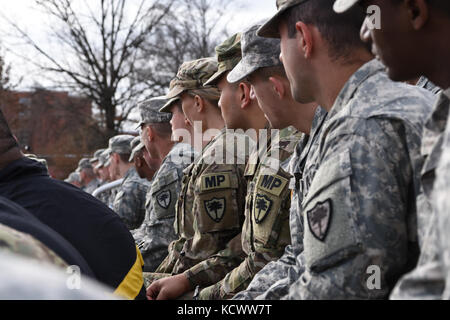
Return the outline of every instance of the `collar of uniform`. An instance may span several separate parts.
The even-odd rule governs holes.
[[[127,180],[128,178],[132,176],[136,173],[137,175],[137,171],[136,171],[134,166],[133,166],[129,168],[123,178],[123,181]]]
[[[450,88],[444,91],[439,94],[437,99],[433,107],[433,111],[429,116],[425,124],[425,129],[436,134],[441,134],[445,129],[447,125],[447,120],[449,115],[450,101]]]
[[[381,62],[376,59],[373,59],[362,66],[350,77],[344,86],[336,99],[334,104],[332,108],[329,112],[327,118],[330,119],[335,116],[338,112],[342,110],[349,101],[354,95],[357,90],[361,87],[366,80],[379,72],[385,70],[384,66]]]

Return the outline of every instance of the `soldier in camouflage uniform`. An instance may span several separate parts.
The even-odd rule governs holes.
[[[154,176],[146,198],[146,212],[143,224],[133,235],[144,259],[144,272],[153,272],[167,255],[170,242],[176,239],[174,225],[176,200],[181,189],[181,183],[183,176],[183,170],[193,161],[194,153],[191,146],[187,144],[172,142],[170,126],[171,114],[158,112],[168,100],[159,97],[144,102],[139,106],[141,117],[141,138],[146,148],[152,150],[152,157],[160,156],[161,166]],[[158,139],[152,138],[150,141],[149,134],[150,129],[152,137],[161,132]],[[160,126],[170,129],[165,131],[157,131]]]
[[[333,12],[329,1],[321,0],[307,1],[303,0],[279,1],[277,14],[259,30],[261,36],[280,37],[283,62],[296,100],[302,103],[314,98],[328,113],[320,134],[318,146],[308,155],[301,183],[302,193],[301,212],[304,226],[303,251],[296,259],[300,278],[290,287],[288,299],[327,299],[386,298],[393,285],[392,279],[397,279],[417,260],[417,233],[415,228],[416,214],[414,200],[420,189],[419,173],[422,166],[420,155],[421,130],[424,118],[430,111],[430,102],[433,98],[432,94],[419,88],[390,81],[384,71],[383,66],[370,55],[359,40],[359,33],[355,26],[364,20],[363,12],[355,9],[342,17]],[[302,32],[310,33],[311,26],[317,27],[318,35],[327,46],[320,46],[316,38],[311,38],[305,46],[294,45],[298,30],[294,21],[308,21],[308,25],[302,24]],[[378,266],[379,286],[370,286],[368,270]],[[322,18],[320,26],[316,26],[318,16]],[[333,81],[328,82],[331,73],[334,77]],[[315,49],[315,54],[311,55],[312,45]]]
[[[78,172],[73,172],[69,174],[68,178],[65,179],[64,182],[69,183],[77,187],[79,187],[81,186],[80,177]]]
[[[246,137],[228,133],[223,128],[224,122],[217,104],[221,94],[216,86],[202,86],[217,70],[217,61],[213,58],[206,58],[184,63],[180,68],[176,78],[172,82],[168,98],[180,96],[184,113],[190,122],[205,120],[202,127],[194,126],[194,130],[202,130],[201,134],[214,128],[217,134],[208,142],[205,138],[202,153],[190,167],[186,169],[181,193],[177,203],[177,213],[175,225],[179,239],[170,244],[168,256],[155,272],[176,275],[153,282],[147,290],[147,298],[152,299],[166,299],[177,298],[199,286],[202,287],[217,282],[240,263],[243,259],[240,236],[244,215],[244,205],[247,184],[244,175],[245,164],[248,157],[248,151],[246,147]],[[240,147],[236,155],[235,146],[240,140]],[[150,281],[160,275],[151,275]],[[194,110],[202,109],[201,113]]]
[[[448,130],[448,121],[450,101],[450,93],[448,89],[440,94],[431,115],[427,117],[423,132],[421,154],[424,160],[421,176],[423,194],[417,198],[419,225],[418,233],[425,236],[421,242],[421,254],[417,267],[399,281],[390,298],[395,299],[449,299],[449,260],[448,231],[449,227],[448,210],[445,206],[448,196],[448,170],[447,163],[448,141],[446,137]],[[361,30],[362,39],[373,43],[380,55],[382,61],[388,68],[390,78],[401,81],[414,76],[423,75],[441,88],[448,88],[450,84],[450,74],[447,63],[450,50],[449,44],[440,40],[448,36],[447,31],[450,24],[450,6],[448,1],[423,2],[422,5],[414,8],[414,14],[410,15],[412,10],[401,1],[397,3],[376,1],[367,1],[362,4],[365,10],[371,4],[378,5],[383,14],[380,22],[384,25],[382,30],[370,30],[368,21],[364,21]],[[336,1],[334,8],[338,12],[344,12],[359,1],[352,1]],[[396,19],[398,15],[408,15],[412,19]],[[406,28],[411,28],[412,24],[414,32],[398,32]],[[417,43],[426,43],[427,44],[417,47]],[[384,58],[389,51],[389,59]],[[415,21],[422,21],[418,26]]]
[[[108,184],[106,183],[112,182],[111,181],[108,169],[105,165],[107,163],[109,156],[109,151],[110,150],[106,149],[99,155],[99,160],[95,168],[98,172],[101,180],[104,182],[103,185]],[[110,204],[112,201],[109,200],[112,198],[112,190],[108,190],[98,194],[96,197],[105,204],[111,207]]]
[[[96,168],[99,162],[99,158],[102,152],[106,150],[107,149],[100,149],[96,151],[95,151],[92,158],[90,159],[89,160],[93,168],[94,172],[96,175],[100,185],[99,186],[103,185],[106,182],[102,180],[100,176],[97,168]]]
[[[79,173],[82,187],[82,190],[88,193],[92,194],[95,189],[97,189],[100,184],[99,180],[97,179],[95,174],[94,173],[93,168],[88,158],[82,158],[79,162],[78,167],[75,171]]]
[[[278,259],[283,252],[286,245],[290,243],[289,221],[290,193],[288,182],[291,176],[285,170],[290,156],[297,141],[298,137],[290,141],[290,137],[283,137],[280,142],[271,139],[274,132],[266,130],[268,137],[259,141],[262,145],[253,152],[246,167],[245,175],[248,181],[248,185],[245,209],[245,219],[242,232],[242,247],[246,257],[242,263],[230,272],[219,282],[200,291],[199,298],[203,300],[220,299],[228,299],[247,287],[254,275],[269,261]],[[222,59],[228,62],[230,69],[216,80],[223,96],[234,88],[237,93],[240,87],[251,84],[245,82],[253,72],[262,68],[282,65],[279,59],[279,41],[255,37],[259,24],[242,33],[242,61],[239,47],[239,59],[233,63],[225,59],[231,60],[230,51],[237,50],[224,42],[225,48],[217,47],[219,67]],[[255,124],[250,121],[244,121],[250,127],[239,128],[233,127],[233,129],[262,129],[267,126],[267,121],[255,98],[254,104],[262,118],[260,123]],[[280,165],[272,166],[270,160],[281,161]],[[221,103],[222,113],[229,107]],[[239,118],[246,120],[245,114],[238,114]],[[228,128],[230,128],[228,117],[224,116]],[[235,108],[239,110],[247,110],[247,108]]]
[[[254,25],[244,34],[244,66],[235,68],[228,77],[230,82],[245,76],[252,85],[260,106],[266,114],[273,128],[282,128],[293,125],[300,132],[295,135],[280,138],[280,143],[277,147],[280,153],[281,168],[276,172],[268,176],[264,174],[264,162],[260,164],[250,184],[254,189],[248,192],[247,203],[255,205],[252,195],[255,188],[264,196],[272,197],[272,202],[278,206],[278,219],[283,219],[282,222],[272,224],[282,230],[277,232],[266,230],[266,234],[277,235],[281,233],[279,244],[273,239],[272,255],[268,255],[270,249],[269,244],[260,243],[257,238],[252,245],[257,250],[256,254],[262,256],[256,269],[258,273],[248,289],[236,295],[234,299],[248,299],[256,297],[264,292],[276,281],[275,276],[282,278],[288,277],[285,270],[296,265],[282,262],[287,261],[295,261],[295,257],[287,259],[287,254],[291,252],[292,248],[297,249],[303,234],[302,227],[297,227],[298,205],[298,190],[291,195],[290,189],[295,189],[295,178],[300,179],[302,171],[299,167],[305,162],[300,160],[300,154],[304,149],[303,159],[306,157],[313,141],[316,141],[318,128],[323,120],[325,112],[314,103],[306,105],[295,102],[290,94],[290,86],[279,59],[280,51],[280,41],[276,39],[269,39],[258,37],[255,33],[261,25]],[[283,188],[280,190],[284,196],[279,199],[273,198],[273,194],[263,185],[264,178],[273,177],[272,181],[284,181]],[[270,89],[266,86],[274,87],[274,82],[278,88],[284,88],[285,93],[282,97],[275,91],[268,95]],[[252,222],[256,230],[261,230],[261,226],[252,218]],[[277,297],[272,293],[266,293],[269,300]],[[284,258],[276,261],[283,254],[286,244],[288,244]],[[290,169],[290,164],[293,160],[297,170]],[[243,232],[249,239],[252,230]],[[264,267],[271,259],[270,268]],[[291,236],[289,230],[289,219],[291,223]],[[283,286],[287,294],[288,285]],[[295,211],[290,213],[291,205]],[[255,213],[251,213],[250,217],[255,217]],[[291,246],[289,235],[293,240]],[[245,53],[246,45],[249,52]],[[251,171],[247,166],[247,173]],[[295,148],[296,153],[292,159]],[[295,252],[300,253],[301,248]],[[301,132],[304,133],[300,140]]]
[[[133,230],[139,228],[143,221],[145,214],[145,210],[146,194],[150,185],[148,180],[140,178],[133,164],[130,160],[130,156],[132,152],[131,144],[135,137],[127,135],[120,135],[110,139],[109,144],[109,148],[111,149],[112,157],[115,157],[113,167],[121,174],[125,173],[123,177],[123,181],[120,186],[115,198],[113,206],[114,210],[121,218],[129,230]],[[136,137],[139,140],[140,138]]]

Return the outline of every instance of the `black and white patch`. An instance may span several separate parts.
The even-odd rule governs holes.
[[[170,207],[171,199],[171,194],[170,190],[166,190],[161,192],[157,195],[157,201],[159,205],[160,206],[165,209],[168,209],[169,205]]]
[[[258,224],[262,223],[263,221],[270,212],[273,204],[273,202],[270,198],[265,195],[259,194],[257,194],[254,200],[255,201],[254,210],[254,214],[255,222]]]
[[[214,222],[219,223],[222,219],[224,215],[226,207],[226,199],[224,198],[212,198],[211,200],[205,201],[204,202],[205,210],[208,215]]]
[[[315,207],[307,212],[307,217],[309,228],[311,232],[315,238],[322,242],[324,241],[328,233],[332,215],[332,203],[331,199],[327,199],[326,201],[317,203]]]

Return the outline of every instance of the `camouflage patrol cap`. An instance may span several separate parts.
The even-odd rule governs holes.
[[[167,113],[171,113],[171,108],[174,103],[180,100],[180,98],[178,97],[176,97],[171,99],[158,111],[160,112]]]
[[[77,172],[81,172],[84,169],[92,169],[92,165],[89,160],[88,158],[83,158],[79,161],[78,165]]]
[[[100,149],[96,151],[95,151],[92,158],[89,160],[91,164],[100,160],[99,159],[100,154],[106,149]]]
[[[228,75],[227,78],[228,82],[235,83],[245,78],[260,68],[276,66],[280,66],[282,64],[279,58],[280,54],[280,39],[271,39],[259,37],[256,33],[260,25],[258,24],[251,27],[242,34],[242,59]]]
[[[104,166],[108,162],[111,149],[110,151],[109,147],[108,149],[106,149],[101,153],[99,157],[99,161],[95,168],[98,169],[99,169]]]
[[[179,69],[176,77],[171,81],[170,86],[169,92],[166,96],[167,99],[171,99],[178,96],[187,90],[205,89],[213,86],[204,86],[204,84],[218,69],[218,65],[216,59],[212,57],[203,58],[183,63]]]
[[[269,38],[280,38],[278,28],[278,24],[281,17],[287,10],[299,4],[309,1],[310,0],[277,0],[276,5],[278,10],[274,16],[269,19],[266,23],[262,25],[258,31],[258,36]]]
[[[139,126],[150,123],[165,123],[171,120],[172,115],[158,111],[167,103],[167,99],[163,96],[152,98],[142,102],[139,106],[139,110],[141,119]]]
[[[129,135],[118,135],[114,137],[112,137],[109,141],[109,146],[110,154],[114,153],[123,154],[131,154],[132,149],[131,148],[131,141],[136,137]]]
[[[334,11],[337,13],[343,13],[350,9],[356,4],[361,1],[359,0],[336,0],[333,6]]]
[[[215,48],[217,58],[218,62],[218,69],[216,73],[204,84],[206,85],[212,85],[218,82],[221,76],[222,77],[224,73],[231,70],[240,62],[242,57],[241,48],[241,34],[237,33],[231,37],[226,40],[221,44]]]
[[[80,177],[79,173],[75,172],[72,172],[64,181],[68,183],[79,182],[80,182]]]
[[[138,136],[131,141],[130,146],[132,150],[132,152],[129,159],[129,162],[132,162],[137,152],[139,152],[145,146],[141,140],[142,139]]]

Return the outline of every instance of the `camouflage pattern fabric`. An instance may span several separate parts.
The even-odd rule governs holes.
[[[150,186],[149,181],[145,179],[140,178],[134,166],[133,166],[126,173],[120,189],[115,198],[114,203],[114,210],[121,218],[129,230],[133,230],[139,228],[143,221],[145,216],[145,210],[146,194]]]
[[[0,250],[0,268],[2,271],[0,274],[0,300],[116,300],[121,298],[112,294],[113,290],[97,282],[85,277],[81,278],[80,289],[71,289],[68,285],[71,276],[66,271],[52,265],[45,265],[38,263],[34,260],[25,258],[23,256]],[[75,285],[77,281],[72,281]]]
[[[372,60],[361,67],[348,81],[340,93],[328,115],[320,136],[319,145],[315,152],[319,154],[313,164],[307,160],[305,174],[316,171],[310,183],[305,185],[301,207],[304,224],[303,251],[297,259],[304,267],[304,271],[290,289],[288,299],[373,299],[386,298],[400,276],[411,269],[418,259],[417,221],[415,199],[420,192],[420,173],[423,163],[420,153],[421,138],[424,119],[430,114],[434,96],[429,92],[419,88],[391,81],[384,71],[384,66],[376,60]],[[376,288],[369,285],[371,267],[378,268],[379,284]]]
[[[144,261],[144,271],[149,272],[153,272],[168,254],[168,247],[171,242],[177,238],[174,230],[175,210],[176,202],[181,189],[181,182],[183,178],[183,169],[193,161],[195,154],[191,146],[187,144],[180,143],[175,145],[166,157],[154,177],[150,188],[146,196],[146,208],[145,219],[138,231],[134,234],[135,240],[142,254]]]
[[[443,295],[446,288],[446,279],[449,265],[443,256],[448,255],[448,244],[444,241],[449,231],[441,228],[448,227],[448,210],[443,207],[445,203],[444,195],[447,189],[448,179],[445,183],[446,166],[448,147],[448,122],[450,103],[450,89],[440,94],[440,95],[431,115],[426,122],[423,135],[422,152],[425,162],[422,171],[422,178],[423,196],[417,199],[418,209],[422,211],[421,215],[422,219],[422,232],[424,240],[421,249],[421,255],[417,267],[398,282],[390,297],[392,299],[441,299],[446,295],[449,299],[448,290]],[[427,225],[425,218],[426,216],[430,217]],[[441,162],[438,170],[439,161]]]
[[[256,274],[247,289],[234,296],[233,299],[238,300],[250,300],[254,299],[269,300],[276,300],[280,299],[288,294],[290,285],[295,282],[303,271],[302,265],[297,264],[296,259],[300,255],[303,250],[303,234],[304,230],[301,209],[302,191],[300,188],[306,160],[309,155],[314,153],[319,144],[319,137],[327,112],[318,106],[312,124],[311,131],[309,136],[303,136],[296,146],[295,151],[289,163],[289,171],[292,176],[289,187],[292,191],[292,195],[289,220],[290,219],[291,244],[286,247],[282,257],[276,261],[269,262],[263,269]]]
[[[256,35],[256,32],[261,25],[257,24],[246,30],[242,35],[242,58],[239,62],[228,75],[227,79],[229,83],[235,83],[247,77],[258,69],[266,67],[281,66],[282,64],[279,58],[280,54],[280,39],[269,39],[260,37]]]
[[[289,214],[291,195],[289,184],[291,176],[288,172],[288,165],[295,148],[302,134],[297,132],[294,136],[285,136],[284,132],[279,134],[282,138],[272,147],[272,139],[268,139],[265,148],[266,154],[261,155],[262,159],[255,165],[252,161],[247,164],[245,175],[249,181],[248,185],[245,209],[245,219],[242,231],[242,247],[246,256],[243,262],[229,273],[218,283],[204,289],[200,292],[199,299],[204,300],[230,299],[237,293],[245,289],[256,273],[264,267],[268,262],[276,260],[283,254],[286,245],[290,244]],[[274,150],[279,151],[273,154],[278,156],[281,163],[278,170],[273,170],[266,159],[271,157]],[[259,149],[249,156],[259,158]],[[292,132],[291,127],[282,131]]]
[[[227,132],[224,128],[203,150],[202,155],[198,157],[194,165],[190,167],[188,175],[184,178],[182,191],[177,204],[177,213],[175,225],[179,239],[171,243],[168,256],[155,272],[178,274],[184,272],[194,289],[196,286],[205,287],[219,281],[230,271],[240,264],[244,257],[240,242],[240,234],[244,218],[244,206],[247,184],[244,176],[245,166],[251,148],[249,139],[245,136]],[[224,165],[212,160],[217,158],[219,154],[232,161],[227,160]],[[247,144],[247,146],[235,153],[235,147]]]
[[[0,251],[7,251],[42,262],[46,262],[61,268],[66,268],[68,265],[55,253],[41,242],[28,234],[20,232],[0,223]]]
[[[88,193],[91,194],[100,186],[100,181],[96,178],[91,181],[85,186],[84,186],[83,190]]]

